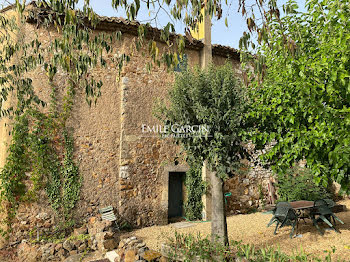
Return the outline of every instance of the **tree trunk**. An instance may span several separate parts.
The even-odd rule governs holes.
[[[212,218],[211,227],[211,233],[212,241],[218,241],[225,245],[228,245],[227,222],[226,219],[225,204],[223,188],[223,181],[221,178],[217,177],[216,172],[210,172],[212,197],[212,213],[211,220]]]

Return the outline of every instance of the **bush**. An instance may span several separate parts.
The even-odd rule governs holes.
[[[285,174],[279,174],[278,177],[277,189],[277,193],[279,197],[278,201],[288,201],[307,200],[314,201],[320,199],[329,198],[330,194],[327,192],[326,188],[321,185],[317,185],[314,181],[314,177],[312,172],[310,169],[298,167],[294,167],[287,170]]]
[[[186,217],[190,220],[194,220],[201,219],[202,217],[203,204],[202,201],[202,196],[204,192],[204,187],[202,179],[202,163],[198,161],[189,161],[190,168],[186,174],[186,179],[185,183],[187,191],[187,198],[184,206],[185,212]]]
[[[251,244],[242,244],[241,241],[231,241],[229,246],[224,246],[219,242],[213,242],[209,240],[209,236],[203,238],[199,233],[196,237],[190,234],[180,234],[175,232],[175,238],[169,238],[167,244],[170,248],[168,251],[168,257],[175,260],[177,259],[185,262],[202,261],[220,262],[237,261],[262,262],[270,261],[273,262],[288,262],[293,261],[297,262],[320,261],[318,262],[324,261],[328,262],[332,261],[332,255],[335,251],[334,247],[329,250],[323,251],[328,254],[322,259],[310,254],[307,254],[301,250],[290,255],[283,252],[278,248],[270,247],[258,248]]]
[[[171,248],[168,251],[168,257],[174,260],[178,260],[187,262],[200,261],[231,261],[229,257],[231,253],[229,247],[225,246],[220,242],[212,242],[207,235],[207,237],[202,237],[199,233],[195,236],[191,234],[183,234],[175,232],[175,238],[168,238],[167,245]]]

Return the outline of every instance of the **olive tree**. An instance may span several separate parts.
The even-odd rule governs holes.
[[[224,202],[223,187],[223,182],[227,176],[241,167],[241,159],[248,156],[247,151],[243,144],[243,132],[247,126],[244,116],[248,103],[246,92],[236,77],[231,64],[228,63],[224,66],[218,67],[211,65],[208,69],[202,70],[197,68],[192,70],[185,71],[177,75],[173,88],[169,92],[169,105],[161,104],[157,107],[156,116],[163,121],[165,125],[188,126],[206,126],[206,131],[182,137],[174,137],[175,142],[181,145],[187,156],[192,157],[198,161],[202,162],[206,160],[212,171],[211,175],[212,205],[212,235],[213,241],[218,235],[227,245],[227,231]]]

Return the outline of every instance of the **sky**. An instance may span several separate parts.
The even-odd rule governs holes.
[[[239,0],[228,0],[228,5],[226,5],[224,0],[222,0],[223,6],[223,16],[220,20],[214,19],[212,21],[212,44],[219,44],[236,48],[239,49],[239,39],[247,29],[245,18],[238,12],[239,6]],[[125,13],[121,11],[117,11],[110,6],[111,0],[90,0],[90,3],[97,14],[107,16],[125,17]],[[156,22],[152,21],[151,25],[160,28],[166,25],[170,20],[169,16],[163,10],[158,13],[159,17]],[[141,8],[137,17],[137,20],[141,22],[147,22],[150,18],[149,11],[144,4]],[[179,21],[175,21],[175,29],[177,33],[184,34],[184,25]],[[296,0],[300,10],[304,10],[305,0]],[[277,0],[278,6],[282,6],[287,0]],[[225,26],[225,18],[227,15],[228,27]],[[155,12],[151,13],[151,17],[154,17]],[[255,2],[247,0],[247,3]]]
[[[225,7],[224,15],[227,15],[227,11],[229,14],[228,19],[228,23],[229,27],[225,27],[225,19],[223,18],[219,20],[212,20],[212,44],[220,44],[238,48],[238,42],[243,33],[246,28],[245,20],[239,12],[238,14],[238,0],[233,0],[229,8]],[[125,17],[122,11],[118,12],[110,7],[111,0],[90,0],[90,3],[93,7],[96,13],[107,16],[120,16]],[[161,10],[158,14],[159,18],[156,21],[152,21],[151,25],[160,28],[166,25],[170,20],[169,16],[165,12]],[[141,6],[137,19],[141,22],[146,22],[150,19],[149,12],[146,8]],[[179,21],[175,21],[175,29],[177,33],[184,34],[184,25]],[[153,14],[151,12],[151,17],[154,17],[154,11]]]
[[[242,16],[240,12],[238,12],[238,0],[230,0],[227,5],[223,5],[223,18],[219,20],[212,19],[212,43],[224,45],[236,48],[238,49],[239,45],[239,39],[247,29],[245,20]],[[96,13],[100,15],[114,17],[126,17],[124,12],[121,10],[116,10],[111,7],[111,0],[90,0],[90,3]],[[153,26],[161,28],[167,24],[170,20],[169,16],[167,15],[165,11],[160,11],[157,16],[158,20],[150,22]],[[154,16],[156,10],[153,10],[149,15],[149,10],[143,5],[140,10],[136,20],[146,23],[150,18]],[[179,21],[175,21],[175,29],[177,33],[184,34],[184,25]],[[303,12],[304,9],[305,0],[295,0]],[[278,6],[282,6],[287,0],[277,0]],[[0,6],[5,3],[9,0],[0,0]],[[225,18],[227,15],[228,27],[225,26]],[[78,7],[82,7],[82,0],[78,6]]]

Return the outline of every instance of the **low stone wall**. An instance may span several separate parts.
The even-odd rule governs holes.
[[[120,233],[115,226],[114,222],[102,220],[100,216],[94,216],[89,218],[87,223],[80,227],[74,229],[73,233],[68,237],[64,239],[54,239],[53,235],[38,239],[34,236],[26,235],[19,241],[12,243],[12,248],[17,249],[17,261],[25,262],[36,261],[82,261],[78,260],[89,253],[97,253],[101,255],[112,250],[117,249],[120,241]],[[50,215],[46,213],[40,213],[36,219],[40,224],[42,220],[49,219]]]
[[[98,216],[94,216],[89,218],[88,222],[80,228],[76,228],[71,236],[65,239],[45,241],[46,240],[34,241],[30,239],[24,239],[18,244],[14,244],[9,250],[9,252],[15,252],[11,258],[11,261],[28,262],[40,261],[45,262],[54,261],[77,262],[81,261],[85,262],[90,261],[132,262],[151,261],[166,261],[159,252],[149,249],[146,245],[144,241],[133,236],[120,238],[121,233],[116,228],[114,222],[103,220]],[[0,261],[6,261],[4,257],[0,257]]]
[[[254,144],[250,143],[246,146],[251,153],[251,157],[250,161],[245,160],[241,162],[246,166],[240,170],[242,171],[225,181],[224,190],[227,193],[231,193],[231,196],[226,197],[227,209],[228,214],[235,214],[251,212],[264,207],[268,202],[268,185],[270,180],[274,181],[274,176],[271,170],[264,168],[259,158],[263,151],[255,151]]]

